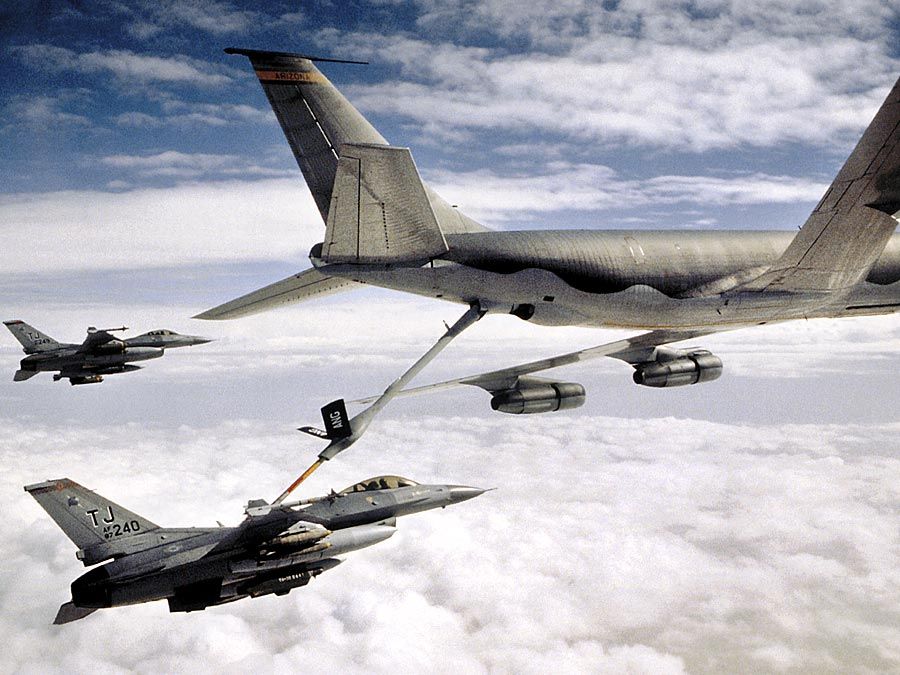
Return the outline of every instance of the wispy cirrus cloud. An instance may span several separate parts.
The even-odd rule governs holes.
[[[324,30],[317,37],[324,44],[340,44],[343,53],[396,63],[401,73],[391,81],[353,87],[354,99],[366,110],[406,118],[421,129],[421,135],[470,140],[488,130],[527,134],[543,133],[561,135],[564,141],[656,147],[692,152],[744,146],[767,147],[792,141],[843,151],[865,125],[895,78],[900,62],[888,47],[898,34],[897,14],[879,2],[865,1],[849,5],[831,0],[801,9],[774,2],[751,8],[745,4],[615,3],[606,8],[588,2],[543,3],[525,8],[499,0],[492,2],[419,3],[419,35],[396,34],[380,36]],[[449,43],[446,29],[459,38]]]
[[[156,128],[167,126],[190,128],[195,127],[221,127],[237,124],[273,124],[277,121],[270,109],[263,109],[242,103],[206,103],[186,101],[169,96],[165,96],[160,104],[160,112],[152,111],[148,108],[142,111],[135,110],[117,114],[112,120],[117,126],[137,128]]]
[[[185,56],[164,57],[139,54],[129,50],[113,50],[82,52],[46,44],[9,47],[10,51],[32,68],[57,72],[70,71],[92,75],[103,74],[111,75],[119,80],[128,82],[184,83],[203,86],[219,86],[231,82],[232,78],[220,69],[213,68],[210,64]]]
[[[126,27],[132,35],[141,40],[147,40],[156,36],[167,29],[186,27],[218,36],[245,33],[266,22],[269,18],[257,11],[245,9],[230,2],[219,0],[161,0],[152,2],[144,1],[132,3],[120,10],[131,19]]]
[[[77,127],[83,128],[95,126],[93,122],[88,116],[68,111],[64,107],[73,97],[65,94],[55,96],[47,95],[36,95],[32,96],[24,95],[13,96],[5,107],[6,119],[13,119],[18,124],[24,125],[32,129],[45,130],[49,128],[55,129]],[[4,129],[11,129],[10,125],[5,125]]]
[[[688,176],[666,175],[643,179],[623,177],[608,166],[555,161],[547,164],[542,172],[509,174],[486,169],[467,172],[429,171],[426,175],[437,191],[471,215],[494,221],[530,214],[567,210],[600,211],[625,205],[631,208],[665,205],[699,203],[706,205],[743,205],[802,202],[814,202],[821,197],[827,185],[804,178],[758,174],[719,176]]]

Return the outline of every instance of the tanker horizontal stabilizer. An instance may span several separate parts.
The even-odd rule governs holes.
[[[330,295],[342,291],[350,290],[361,285],[349,279],[332,277],[312,268],[291,276],[201,313],[193,317],[197,319],[214,320],[232,319],[252,315],[281,305]]]

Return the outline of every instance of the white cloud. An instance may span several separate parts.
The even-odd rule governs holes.
[[[162,57],[137,54],[128,50],[110,50],[79,53],[69,49],[45,44],[36,44],[9,48],[32,67],[56,72],[73,71],[88,74],[110,74],[122,81],[143,83],[152,82],[182,82],[203,86],[221,86],[232,81],[229,76],[220,72],[214,72],[211,64],[182,56]]]
[[[143,1],[113,5],[112,10],[127,18],[126,29],[135,39],[145,41],[157,36],[164,31],[175,32],[185,28],[194,31],[202,31],[218,36],[246,33],[265,20],[259,12],[236,7],[234,3],[215,0],[141,0]]]
[[[162,121],[158,118],[143,112],[135,111],[129,111],[116,116],[112,119],[117,125],[125,127],[150,128],[158,127],[162,125]]]
[[[5,244],[0,254],[4,272],[29,274],[80,269],[103,269],[162,266],[260,259],[305,260],[310,247],[322,238],[323,222],[299,176],[294,179],[239,180],[200,184],[188,184],[166,189],[143,189],[112,193],[85,190],[38,194],[0,195],[0,230]],[[195,169],[206,160],[193,155],[163,156],[136,158],[124,156],[117,161],[155,171],[165,167]],[[260,168],[250,165],[232,168],[257,173]],[[221,156],[205,156],[216,165]]]
[[[111,155],[100,158],[102,164],[120,170],[134,171],[143,176],[170,176],[186,178],[214,175],[270,176],[293,176],[297,172],[265,167],[251,163],[236,155],[197,153],[185,153],[172,150],[150,155]]]
[[[6,113],[10,116],[33,130],[40,130],[64,128],[84,128],[93,126],[91,120],[86,116],[65,111],[62,107],[66,101],[54,96],[40,95],[36,96],[13,96],[6,107]],[[7,125],[4,130],[12,130],[12,126]]]
[[[101,158],[101,163],[116,168],[133,168],[151,170],[175,166],[192,167],[204,170],[216,169],[233,164],[239,160],[235,155],[220,155],[197,153],[184,153],[176,151],[167,151],[154,155],[144,156],[122,155],[112,155]]]
[[[706,6],[651,2],[620,2],[609,12],[592,3],[568,2],[524,6],[501,1],[485,3],[421,3],[421,26],[441,25],[443,40],[449,31],[460,30],[460,40],[436,43],[419,37],[324,31],[317,38],[324,43],[340,43],[347,54],[395,62],[401,69],[400,80],[351,87],[352,98],[362,109],[413,120],[425,135],[457,141],[461,134],[487,130],[526,134],[562,134],[569,143],[624,143],[693,151],[750,146],[768,147],[786,143],[804,143],[844,151],[868,122],[896,76],[898,61],[891,54],[890,11],[881,3],[819,3],[810,9],[765,2],[759,10],[741,2]],[[496,48],[470,47],[468,36],[488,33],[502,39]],[[533,47],[524,54],[508,47],[524,38]],[[845,64],[856,64],[851,77]]]
[[[679,672],[795,669],[838,672],[850,669],[891,670],[899,661],[896,509],[900,500],[900,465],[892,450],[898,425],[777,425],[752,427],[669,418],[625,420],[599,416],[482,419],[404,416],[379,421],[357,447],[314,474],[301,494],[319,494],[389,470],[429,482],[450,481],[500,488],[466,504],[402,519],[392,541],[345,557],[347,562],[287,597],[250,600],[190,615],[168,615],[164,603],[103,611],[61,630],[48,626],[72,579],[83,571],[69,542],[19,487],[28,482],[67,474],[164,525],[236,523],[246,498],[275,495],[315,451],[286,431],[273,431],[271,424],[235,421],[198,428],[167,429],[156,424],[93,428],[3,420],[0,438],[4,491],[22,502],[2,522],[7,564],[18,572],[2,579],[3,622],[14,669],[65,670],[102,662],[114,668],[176,671],[200,660],[211,669],[395,672],[401,670],[453,672]]]
[[[723,422],[692,419],[677,391],[653,391],[632,386],[627,366],[607,359],[558,371],[566,379],[593,380],[586,407],[565,414],[522,418],[490,413],[483,392],[444,394],[434,415],[417,400],[397,401],[379,417],[359,444],[315,473],[299,494],[323,494],[372,475],[396,472],[424,482],[453,482],[499,488],[466,504],[402,519],[391,541],[345,556],[345,563],[286,597],[244,601],[190,615],[169,615],[164,603],[102,611],[60,630],[49,625],[72,580],[83,571],[70,544],[20,487],[34,481],[67,475],[166,526],[236,524],[247,498],[272,498],[310,462],[322,445],[292,430],[312,421],[336,382],[343,394],[377,392],[427,347],[460,308],[381,292],[362,291],[235,322],[191,324],[190,330],[220,338],[216,343],[173,352],[134,375],[114,376],[100,386],[73,388],[47,381],[0,382],[1,490],[13,500],[0,527],[8,574],[0,575],[0,634],[5,635],[9,669],[53,672],[107,668],[171,673],[202,666],[216,671],[415,672],[684,672],[892,670],[900,664],[900,560],[896,513],[900,505],[899,425],[890,413],[879,422],[836,424],[830,410],[815,422],[744,424],[723,415],[722,401],[737,399],[749,384],[768,393],[753,402],[761,419],[782,415],[777,392],[794,391],[798,417],[842,375],[851,376],[890,411],[897,383],[878,389],[876,356],[897,353],[897,318],[795,323],[736,332],[701,341],[727,360],[723,380],[686,391]],[[622,332],[537,327],[510,317],[488,317],[458,340],[421,378],[455,375],[603,342]],[[35,323],[55,337],[67,338],[87,320],[99,326],[127,322],[139,330],[160,325],[182,330],[192,309],[163,303],[131,307],[109,304],[34,304]],[[640,394],[631,420],[606,413],[611,398]],[[20,354],[8,338],[0,349],[10,368]],[[736,375],[732,365],[743,358],[747,370]],[[182,409],[191,408],[194,421],[185,424]],[[796,370],[786,383],[779,366]]]
[[[153,2],[146,5],[154,8],[158,17],[164,19],[165,23],[174,24],[183,24],[218,35],[247,32],[260,18],[258,12],[236,9],[233,3],[214,0],[170,0],[166,2]]]
[[[823,195],[827,185],[802,178],[760,174],[738,175],[728,177],[667,175],[643,179],[629,179],[621,177],[612,169],[603,165],[549,162],[544,171],[539,173],[505,175],[486,169],[467,172],[426,171],[427,179],[440,194],[472,216],[496,220],[528,213],[534,214],[565,210],[601,210],[614,208],[691,203],[722,205],[737,205],[791,203],[802,201],[814,202]]]
[[[245,104],[223,103],[200,103],[181,100],[168,95],[164,97],[161,104],[165,114],[162,118],[164,122],[179,125],[207,124],[217,126],[223,126],[227,124],[240,123],[265,124],[276,123],[275,117],[270,108],[262,109]]]
[[[7,244],[0,253],[0,260],[6,273],[157,266],[226,260],[281,259],[304,260],[311,245],[321,240],[323,223],[299,176],[251,181],[236,180],[182,185],[164,189],[137,189],[112,193],[88,190],[0,196],[0,229]],[[644,181],[620,179],[610,168],[594,165],[559,164],[550,165],[552,173],[530,176],[498,176],[484,170],[466,173],[429,172],[429,177],[439,192],[474,216],[500,220],[515,215],[562,210],[598,210],[623,205],[670,204],[691,201],[719,204],[744,204],[801,199],[815,200],[823,188],[807,180],[761,175],[731,178],[663,176]],[[248,162],[229,154],[185,153],[172,150],[150,155],[109,155],[99,160],[107,166],[139,175],[181,178],[285,175],[285,171]]]

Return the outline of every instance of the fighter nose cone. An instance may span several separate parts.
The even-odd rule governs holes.
[[[487,490],[474,487],[452,485],[454,486],[450,486],[450,503],[457,503],[468,500],[482,494]]]
[[[207,338],[200,336],[196,336],[188,335],[183,337],[184,341],[187,346],[192,346],[196,345],[205,344],[213,341],[213,339]]]

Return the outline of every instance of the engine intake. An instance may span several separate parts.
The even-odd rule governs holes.
[[[640,385],[659,388],[690,385],[715,380],[721,376],[723,364],[721,359],[707,350],[694,350],[689,352],[672,350],[672,352],[661,352],[655,361],[635,365],[635,371],[633,377],[634,382]]]
[[[491,400],[491,406],[493,410],[511,414],[526,414],[550,412],[581,407],[585,401],[585,390],[582,385],[575,383],[547,383],[521,385],[515,388],[496,393]]]

